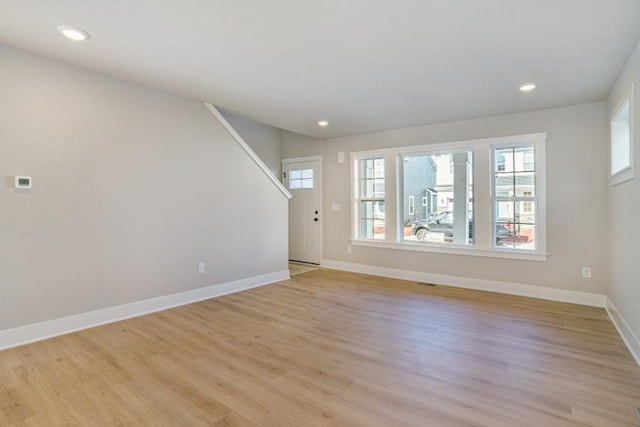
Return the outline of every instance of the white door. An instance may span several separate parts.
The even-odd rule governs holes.
[[[321,222],[320,197],[321,193],[319,172],[320,168],[320,160],[289,159],[283,162],[283,176],[285,185],[294,197],[290,200],[289,217],[289,260],[319,264],[321,257]]]

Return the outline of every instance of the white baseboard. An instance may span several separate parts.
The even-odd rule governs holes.
[[[11,348],[101,325],[172,308],[249,289],[270,284],[290,278],[290,273],[287,269],[275,272],[178,293],[79,314],[28,325],[0,331],[0,350]]]
[[[606,306],[606,310],[615,327],[638,365],[640,366],[640,342],[637,337],[617,309],[611,300],[607,297]]]
[[[404,280],[428,283],[477,290],[487,291],[520,296],[530,297],[554,301],[571,303],[605,308],[607,296],[600,294],[567,290],[523,284],[438,274],[390,268],[328,260],[322,260],[321,266],[325,268],[368,274]]]

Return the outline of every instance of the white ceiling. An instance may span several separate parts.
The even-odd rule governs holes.
[[[640,35],[640,0],[625,0],[199,0],[0,0],[0,43],[212,103],[264,123],[320,138],[574,104],[605,99]],[[80,27],[93,34],[91,41],[72,44],[57,33],[56,26],[62,24]],[[530,80],[539,84],[533,93],[521,94],[517,86]],[[315,124],[320,119],[327,119],[331,125],[323,130]]]

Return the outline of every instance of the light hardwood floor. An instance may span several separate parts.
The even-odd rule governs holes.
[[[640,368],[636,365],[602,309],[444,287],[434,287],[390,279],[319,269],[280,283],[52,339],[0,353],[0,426],[118,425],[313,426],[625,426],[639,425],[632,406],[640,403]]]
[[[299,274],[308,272],[313,271],[319,267],[314,265],[290,261],[289,266],[290,276],[294,276]]]

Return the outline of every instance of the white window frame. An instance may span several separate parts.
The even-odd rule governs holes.
[[[634,165],[635,163],[634,152],[634,86],[632,83],[630,90],[617,104],[609,118],[610,133],[609,144],[609,156],[610,184],[613,186],[624,182],[634,178]],[[617,171],[613,172],[613,153],[614,141],[613,128],[612,124],[628,101],[629,107],[629,151],[628,153],[629,165]]]
[[[533,141],[498,144],[491,145],[491,195],[492,217],[492,249],[498,251],[504,251],[537,254],[542,253],[546,253],[546,207],[545,203],[546,199],[546,188],[544,176],[544,139],[536,138]],[[534,173],[535,191],[533,195],[529,196],[513,196],[514,200],[534,202],[535,233],[534,240],[536,246],[535,250],[511,248],[504,248],[496,245],[496,202],[504,197],[495,194],[495,180],[497,169],[494,152],[499,149],[512,148],[531,147],[532,145],[534,149]],[[542,173],[538,174],[539,167],[542,167]],[[543,204],[542,208],[538,205]],[[540,190],[538,188],[541,183]]]
[[[380,242],[382,239],[368,239],[360,237],[361,201],[383,201],[385,208],[385,239],[388,239],[387,219],[388,213],[387,194],[388,190],[387,173],[387,160],[383,152],[375,151],[367,151],[369,152],[351,153],[351,181],[354,185],[351,185],[352,212],[351,219],[351,232],[352,240],[364,242]],[[360,168],[359,162],[363,160],[384,158],[384,168],[385,198],[362,198],[360,188]],[[374,183],[374,196],[375,194],[375,181]]]
[[[545,150],[546,133],[520,135],[414,146],[408,146],[351,153],[351,245],[381,248],[387,249],[512,259],[535,261],[547,261],[546,234],[546,185]],[[474,245],[463,245],[404,241],[402,236],[403,188],[402,155],[450,152],[472,151],[474,161],[473,174],[474,196]],[[536,215],[536,250],[495,247],[494,203],[492,198],[494,173],[493,146],[512,146],[525,143],[535,145]],[[373,157],[385,157],[385,240],[360,239],[358,235],[359,219],[359,200],[357,194],[359,160]]]

